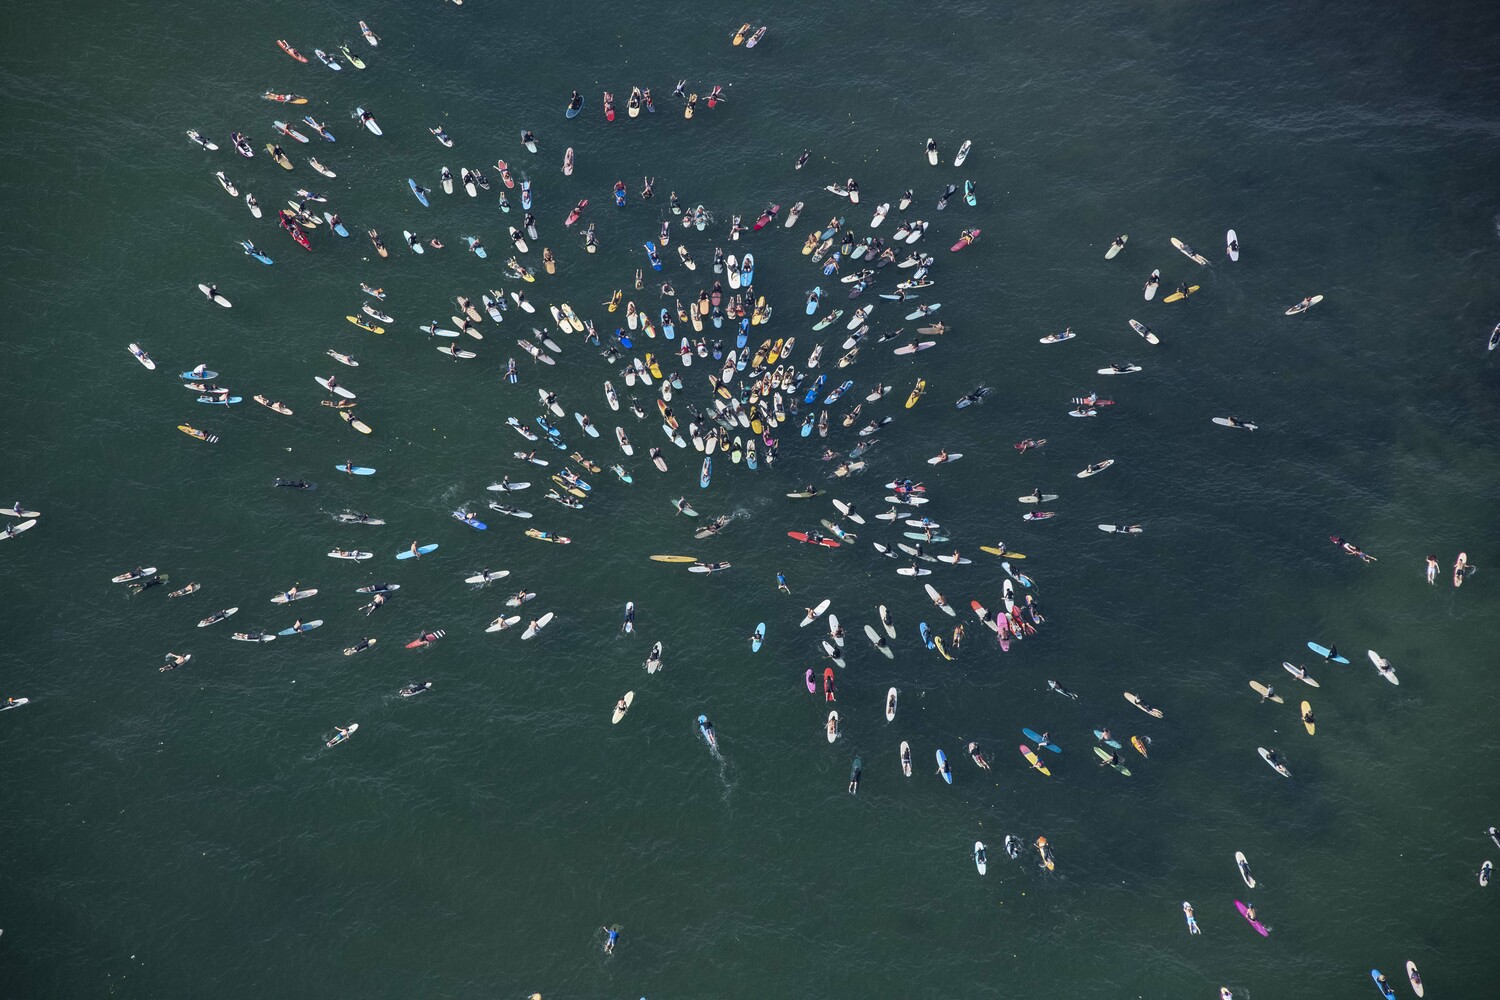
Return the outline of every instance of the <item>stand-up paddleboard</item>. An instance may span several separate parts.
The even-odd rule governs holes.
[[[302,623],[300,627],[291,627],[281,630],[277,634],[280,636],[289,636],[310,631],[320,627],[324,624],[323,620],[314,620]]]
[[[937,749],[935,753],[935,757],[940,775],[947,784],[952,785],[953,781],[953,775],[946,756],[942,749]]]
[[[1251,925],[1259,933],[1264,937],[1269,935],[1269,929],[1249,915],[1249,908],[1246,904],[1239,900],[1234,900],[1235,906],[1239,912]]]
[[[1021,731],[1027,738],[1038,743],[1038,749],[1044,748],[1058,754],[1062,753],[1062,748],[1049,741],[1043,742],[1043,737],[1030,728],[1023,728]]]
[[[416,554],[408,549],[395,555],[398,560],[404,560],[413,558],[430,553],[438,549],[439,545],[436,543],[430,543],[418,547]]]
[[[522,635],[523,640],[531,639],[543,629],[554,619],[555,615],[553,612],[548,612],[539,618],[524,631]]]
[[[1330,655],[1331,650],[1313,641],[1308,641],[1307,646],[1309,649],[1332,662],[1347,665],[1350,661],[1341,655]]]
[[[825,733],[827,741],[831,744],[835,742],[839,737],[839,732],[840,714],[835,710],[830,710],[825,727]]]
[[[626,715],[633,703],[635,695],[635,691],[627,691],[617,704],[612,713],[611,724],[618,724]]]
[[[1281,696],[1271,693],[1271,688],[1257,681],[1251,680],[1248,685],[1258,694],[1261,696],[1263,700],[1269,700],[1278,704],[1283,704],[1284,700]]]
[[[974,860],[979,874],[984,875],[987,871],[987,860],[985,844],[981,841],[976,840],[974,844],[973,853]]]
[[[341,732],[337,733],[330,739],[326,741],[326,747],[331,748],[345,742],[359,729],[359,723],[351,723]]]
[[[1261,758],[1271,767],[1284,777],[1289,778],[1292,776],[1288,768],[1277,759],[1273,759],[1270,751],[1263,747],[1258,747],[1257,751]]]
[[[1254,878],[1247,860],[1243,852],[1236,851],[1234,857],[1239,872],[1247,887],[1254,889],[1258,885]]]

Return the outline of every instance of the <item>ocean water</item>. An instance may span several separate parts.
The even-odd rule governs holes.
[[[3,543],[3,692],[34,703],[0,718],[8,800],[0,824],[0,992],[15,997],[259,997],[335,989],[372,997],[1125,996],[1367,996],[1369,970],[1416,961],[1436,996],[1483,996],[1494,976],[1495,904],[1475,880],[1500,813],[1495,791],[1492,552],[1500,485],[1495,392],[1500,144],[1495,6],[954,3],[720,11],[677,2],[634,12],[580,2],[542,10],[451,4],[76,4],[14,22],[0,44],[0,185],[8,210],[0,250],[6,328],[4,494],[45,513],[36,530]],[[630,284],[675,192],[714,215],[706,233],[671,229],[701,263],[693,276],[663,254],[682,298],[709,282],[713,247],[756,253],[756,287],[777,309],[761,338],[797,336],[797,362],[822,338],[831,381],[844,323],[814,335],[800,306],[815,283],[839,306],[846,291],[797,254],[808,230],[839,214],[863,237],[874,205],[910,187],[949,333],[913,359],[867,343],[827,441],[782,426],[779,461],[754,473],[717,456],[711,489],[697,488],[698,453],[667,447],[668,475],[648,466],[658,427],[606,409],[602,380],[653,403],[573,335],[555,368],[533,367],[513,342],[559,301],[611,331],[603,300]],[[932,514],[974,562],[929,577],[955,607],[1000,603],[996,541],[1023,552],[1048,624],[1002,656],[970,615],[966,647],[951,665],[920,647],[917,623],[952,624],[866,543],[897,534],[873,517],[854,546],[818,551],[785,538],[835,511],[783,495],[811,481],[873,516],[893,476],[926,480]],[[406,177],[435,189],[440,165],[490,168],[498,156],[534,184],[539,224],[559,271],[525,287],[538,316],[512,311],[456,366],[414,328],[488,288],[512,289],[497,190],[414,202]],[[607,431],[597,442],[558,422],[570,446],[635,473],[631,487],[600,474],[586,511],[555,508],[504,418],[533,419],[541,386]],[[844,737],[830,747],[803,673],[824,663],[800,611],[826,596],[851,635],[837,693]],[[832,481],[819,452],[853,446],[836,419],[877,380],[897,388],[861,418],[893,414],[861,478]],[[295,171],[232,154],[229,130],[268,142],[273,118],[325,120],[339,142],[289,148]],[[270,214],[300,186],[324,192],[356,236],[315,231],[310,255],[281,235]],[[511,500],[537,516],[475,533],[446,516],[504,474],[536,484]],[[362,439],[318,405],[331,347],[363,362],[338,372],[376,433]],[[482,630],[522,585],[559,617],[535,642]],[[1097,726],[1154,740],[1129,779],[1100,768],[1087,747]],[[228,411],[196,405],[174,375],[204,360],[247,402]],[[350,327],[362,280],[385,287],[394,324],[379,338]],[[370,67],[335,74],[277,51],[280,36],[306,54],[349,40]],[[729,218],[799,201],[804,220],[727,242]],[[262,647],[227,641],[230,630],[285,627],[297,613],[326,627]],[[161,566],[171,585],[131,599],[108,577],[138,563]],[[1016,753],[1026,725],[1063,745],[1044,779]],[[733,525],[704,543],[669,504],[680,495]],[[1057,872],[1003,856],[1005,834],[1053,844]],[[1202,288],[1183,304],[1140,299],[1151,269]],[[1016,498],[1037,486],[1060,495],[1052,522],[1024,524]],[[893,662],[859,636],[885,603],[897,623]],[[591,257],[561,218],[582,197],[603,244]],[[646,560],[657,552],[733,562],[709,578]],[[885,271],[873,289],[877,332],[903,324]],[[404,586],[368,620],[353,588],[378,579]],[[684,121],[676,79],[729,100]],[[1069,399],[1094,389],[1117,402],[1092,420],[1068,419]],[[696,361],[674,406],[705,403],[709,363]],[[268,212],[257,222],[211,178],[220,168]],[[773,27],[753,52],[727,40],[745,17]],[[296,581],[321,593],[290,613],[267,600]],[[651,85],[659,113],[626,118],[631,84]],[[1352,666],[1310,663],[1306,640],[1338,643]],[[979,208],[933,202],[967,177],[978,185]],[[403,227],[448,243],[418,259],[399,245]],[[1296,776],[1281,780],[1256,758],[1256,746],[1279,747]],[[1233,911],[1251,898],[1273,932],[1262,940]],[[1455,591],[1446,570],[1463,549],[1479,571]],[[1281,660],[1308,663],[1321,688],[1294,688]],[[513,572],[481,592],[461,580],[484,565]],[[856,207],[821,190],[852,175],[864,194]],[[693,722],[703,712],[716,722],[722,755],[710,754]],[[1380,558],[1365,566],[1326,542],[1348,536]],[[416,564],[392,559],[415,538],[442,547]],[[1272,682],[1291,704],[1260,705],[1245,683]],[[382,528],[336,524],[346,507],[385,517]],[[964,412],[950,403],[982,381],[997,393]],[[259,100],[265,89],[308,95],[300,111]],[[567,548],[524,539],[526,525],[569,534]],[[194,290],[214,280],[235,306],[214,310]],[[386,136],[355,131],[354,106],[372,109]],[[324,557],[335,545],[376,552],[357,566]],[[277,475],[319,482],[315,494],[272,490]],[[1384,684],[1364,654],[1388,656],[1402,684]],[[1253,435],[1210,424],[1229,412],[1260,423]],[[1139,538],[1100,534],[1097,522],[1144,523]],[[1234,868],[1244,850],[1262,885],[1250,895]],[[165,650],[194,653],[190,667],[158,674]],[[295,408],[287,419],[248,401],[260,391]],[[1212,260],[1201,269],[1171,249],[1176,235]],[[1127,689],[1165,710],[1150,720],[1120,698]],[[931,774],[938,747],[954,761],[953,787]],[[223,438],[209,447],[175,432],[186,421]],[[358,234],[373,226],[393,250],[381,261]],[[430,627],[449,635],[425,651],[401,647]],[[968,225],[984,232],[962,255],[944,251]],[[625,460],[608,438],[619,422],[638,448]],[[267,269],[239,253],[247,237],[277,260]],[[1307,737],[1294,709],[1306,695],[1320,725]],[[333,471],[345,459],[380,469],[357,481]],[[361,730],[334,751],[321,742],[350,720]],[[619,727],[607,715],[626,689],[637,701]],[[1095,369],[1128,359],[1146,370],[1110,379]],[[659,639],[666,669],[647,677],[641,662]],[[600,926],[619,924],[619,951],[602,956]],[[983,743],[993,771],[962,758],[969,739]],[[124,350],[134,340],[160,364],[147,373]],[[859,795],[844,791],[854,755],[865,760]],[[1186,936],[1182,900],[1193,902],[1204,935]],[[1282,310],[1314,292],[1326,300],[1303,317]],[[242,611],[203,631],[196,620],[226,605]],[[572,88],[588,99],[576,121],[560,114]],[[224,147],[206,154],[183,139],[190,127]],[[968,858],[974,839],[989,844],[988,876]],[[919,376],[930,390],[910,412],[900,402]],[[1145,346],[1127,319],[1150,323],[1164,343]],[[638,604],[636,636],[619,631],[625,601]],[[465,233],[485,239],[487,262],[461,251]],[[1439,587],[1422,582],[1428,552],[1443,562]],[[1072,474],[1108,456],[1116,466],[1084,482]],[[922,463],[942,447],[965,458],[934,470]],[[361,16],[383,37],[374,51],[357,38]],[[499,377],[510,355],[524,362],[518,387]],[[1221,250],[1231,226],[1244,248],[1236,265]],[[881,712],[890,685],[902,691],[895,723]],[[368,635],[379,647],[348,659],[339,650]],[[1045,347],[1037,338],[1070,326],[1078,339]]]

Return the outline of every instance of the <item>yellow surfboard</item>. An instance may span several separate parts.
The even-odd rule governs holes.
[[[652,561],[667,563],[693,563],[698,561],[696,557],[690,556],[668,555],[653,555],[649,557]]]
[[[1033,750],[1023,743],[1020,747],[1021,752],[1033,768],[1045,776],[1051,776],[1051,771],[1044,765],[1041,762]]]
[[[1182,300],[1192,294],[1199,290],[1201,286],[1195,285],[1189,287],[1186,293],[1179,292],[1175,292],[1161,300],[1165,303],[1170,303]]]
[[[1023,560],[1028,557],[1024,554],[1003,550],[996,547],[988,546],[981,546],[980,550],[987,553],[1009,559]]]
[[[1311,712],[1311,707],[1309,701],[1302,701],[1300,707],[1301,715],[1303,719],[1303,724],[1309,735],[1315,735],[1316,726],[1315,722],[1310,722],[1305,719]]]
[[[925,379],[919,379],[907,400],[905,404],[905,408],[909,409],[914,407],[919,399],[925,394],[926,387],[926,383]]]

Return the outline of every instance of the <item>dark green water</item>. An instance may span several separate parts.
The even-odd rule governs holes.
[[[1417,962],[1436,997],[1485,996],[1496,970],[1493,892],[1473,873],[1496,849],[1494,532],[1499,13],[1490,5],[908,5],[708,13],[688,3],[628,13],[598,4],[520,11],[471,1],[350,7],[75,4],[14,24],[0,44],[0,302],[6,307],[4,501],[45,513],[28,535],[3,541],[4,693],[33,703],[0,719],[8,807],[0,821],[0,988],[8,997],[300,996],[314,988],[373,997],[1369,996],[1368,970]],[[696,276],[667,261],[683,298],[706,282],[714,245],[757,254],[757,288],[778,310],[763,337],[796,335],[798,363],[819,338],[800,311],[813,283],[844,293],[796,252],[807,230],[837,212],[863,237],[873,206],[913,187],[950,333],[914,361],[865,348],[850,371],[856,400],[878,379],[898,392],[864,414],[895,414],[866,474],[830,493],[880,510],[880,482],[927,473],[933,514],[976,561],[930,578],[958,606],[999,603],[998,537],[1027,555],[1049,621],[1001,656],[970,617],[969,645],[953,665],[920,648],[916,623],[945,618],[866,543],[824,553],[790,541],[834,511],[782,496],[830,468],[783,427],[776,466],[749,472],[720,458],[709,490],[696,487],[697,453],[668,447],[666,477],[643,457],[657,421],[624,421],[638,455],[625,460],[610,443],[563,434],[601,464],[624,460],[635,485],[600,476],[583,512],[556,507],[502,423],[536,415],[536,387],[615,423],[600,392],[618,373],[579,342],[511,388],[498,375],[529,323],[514,310],[456,367],[415,331],[458,295],[518,286],[501,270],[508,217],[482,195],[434,195],[430,210],[410,198],[405,179],[436,187],[438,166],[491,166],[498,155],[534,182],[541,230],[560,272],[526,287],[543,320],[548,301],[612,328],[601,302],[643,263],[672,190],[715,213],[702,234],[673,229],[701,263]],[[339,142],[291,149],[298,169],[241,159],[227,147],[232,128],[260,147],[288,109],[258,99],[262,90],[298,91]],[[823,664],[800,610],[825,596],[851,633],[831,748],[803,671]],[[354,231],[384,233],[393,257],[315,232],[315,254],[296,248],[269,213],[300,185],[324,192]],[[502,474],[535,481],[515,502],[575,541],[548,547],[521,537],[524,524],[495,515],[481,536],[448,518]],[[363,362],[340,372],[376,433],[361,439],[317,404],[329,347]],[[227,641],[229,630],[290,625],[292,615],[266,601],[295,580],[322,590],[297,609],[323,630],[261,647]],[[485,633],[509,588],[559,620],[537,641]],[[1155,740],[1129,780],[1093,766],[1091,728]],[[173,384],[200,360],[248,399],[226,413]],[[803,223],[727,242],[728,218],[806,201]],[[202,591],[131,598],[105,581],[135,563]],[[369,69],[298,66],[275,48],[352,42]],[[1334,640],[1355,663],[1312,666],[1319,691],[1294,686],[1281,661]],[[667,501],[742,515],[721,539],[694,541]],[[1043,779],[1016,752],[1022,725],[1048,731],[1066,749]],[[397,322],[374,339],[344,322],[373,283]],[[1243,849],[1260,884],[1261,939],[1234,912]],[[1141,302],[1151,268],[1204,286],[1188,303]],[[1294,703],[1310,695],[1318,735],[1302,733],[1293,706],[1258,705],[1246,681],[1269,680]],[[880,602],[899,630],[893,664],[857,638]],[[705,579],[645,560],[667,551],[729,560],[732,572]],[[688,122],[671,88],[725,85],[730,100]],[[1005,835],[1049,837],[1059,868],[1009,861]],[[588,197],[604,250],[590,258],[561,218]],[[1049,523],[1024,525],[1015,497],[1038,485],[1062,496]],[[1091,389],[1118,400],[1094,421],[1068,418],[1068,399]],[[374,618],[352,588],[378,578],[404,589]],[[745,16],[774,25],[760,48],[732,48],[726,37]],[[622,107],[633,82],[653,87],[660,113],[629,121]],[[256,221],[211,178],[221,168],[269,211]],[[981,194],[941,213],[939,191],[971,177]],[[420,258],[399,247],[403,227],[449,244]],[[1378,556],[1373,566],[1342,556],[1325,540],[1342,533]],[[853,174],[864,202],[854,209],[820,188]],[[681,402],[704,404],[706,361],[687,371]],[[1456,592],[1446,568],[1461,549],[1481,568]],[[391,557],[416,537],[442,546],[419,565]],[[497,566],[513,577],[476,593],[462,577]],[[982,408],[950,402],[982,380],[998,390]],[[343,527],[331,515],[347,506],[390,522]],[[377,115],[384,139],[354,131],[352,107]],[[1276,746],[1296,776],[1286,781],[1255,757]],[[1131,689],[1166,711],[1147,720],[1119,697]],[[978,738],[996,763],[981,773],[960,752]],[[1143,522],[1138,539],[1101,534],[1096,522]],[[1214,261],[1198,269],[1167,244],[1178,236]],[[954,757],[955,785],[930,773],[935,748]],[[323,556],[358,544],[377,559],[354,566]],[[1260,422],[1252,435],[1211,425],[1228,412]],[[216,281],[233,309],[213,309],[193,286]],[[428,627],[450,635],[431,650],[400,648]],[[269,488],[277,475],[321,484],[314,495]],[[1437,552],[1445,571],[1437,588],[1422,582],[1423,556]],[[702,711],[718,726],[720,760],[692,721]],[[189,668],[155,670],[164,650],[192,651]],[[919,375],[928,399],[908,413],[898,399]],[[984,227],[961,255],[943,250],[965,225]],[[282,418],[247,400],[265,392],[297,410]],[[1385,684],[1364,656],[1380,652],[1402,678]],[[354,740],[328,751],[333,725],[359,721]],[[1092,373],[1116,359],[1146,370],[1120,379]],[[600,924],[622,924],[618,952],[605,958]],[[619,609],[638,604],[639,634],[621,637]],[[205,154],[182,137],[198,127],[225,148]],[[664,642],[666,669],[640,669],[650,642]],[[235,243],[249,237],[277,260],[265,269]],[[223,438],[207,447],[174,429],[184,421]],[[124,352],[137,340],[159,361],[147,373]],[[349,458],[379,475],[347,480],[332,467]],[[1149,348],[1124,323],[1151,323],[1164,345]],[[1281,314],[1304,295],[1327,299],[1303,318]],[[199,631],[202,616],[238,604],[233,621]],[[1189,938],[1179,904],[1191,900],[1204,936]],[[865,758],[856,798],[844,790],[851,758]],[[636,705],[611,728],[611,704],[627,689]],[[917,773],[904,779],[896,747],[912,742]],[[385,40],[377,51],[357,39],[364,16]],[[1222,258],[1222,232],[1238,230],[1238,264]],[[973,869],[970,845],[990,845],[988,876]],[[1113,457],[1114,469],[1080,483],[1084,464]],[[1071,325],[1079,337],[1054,347],[1036,338]],[[964,137],[975,150],[961,171],[947,165]],[[432,680],[431,694],[403,701],[402,684]],[[1072,704],[1045,690],[1056,677],[1083,699]],[[766,621],[768,646],[758,655],[744,638]],[[1049,438],[1043,452],[1017,456],[1012,442]],[[458,146],[445,151],[426,133],[441,122]],[[888,301],[875,312],[883,331],[904,311]],[[568,93],[586,96],[584,114],[565,122]],[[1109,238],[1132,237],[1120,258],[1102,260]],[[633,189],[624,211],[609,204],[623,177]],[[658,200],[638,199],[643,174],[657,177]],[[615,92],[614,124],[600,114],[600,91]],[[516,142],[521,127],[538,133],[535,157]],[[565,146],[579,157],[570,179],[558,171]],[[966,457],[931,470],[941,446]],[[790,165],[804,146],[815,156],[800,174]]]

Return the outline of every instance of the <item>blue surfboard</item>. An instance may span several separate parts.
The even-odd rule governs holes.
[[[304,622],[299,628],[295,627],[291,627],[281,630],[277,634],[280,636],[289,636],[309,631],[320,627],[325,623],[321,620],[314,620],[309,622]]]
[[[416,554],[421,555],[429,554],[439,548],[438,543],[430,543],[419,547]],[[399,560],[413,559],[414,555],[409,549],[396,554],[396,558]]]
[[[408,183],[412,192],[419,201],[425,207],[429,207],[429,202],[424,192],[414,180],[409,177]]]
[[[374,468],[358,466],[335,465],[336,470],[349,474],[361,476],[367,476],[374,475],[376,471]]]
[[[1113,739],[1104,739],[1104,731],[1095,729],[1094,734],[1097,739],[1114,748],[1121,748],[1121,744]]]
[[[1329,657],[1330,649],[1312,641],[1307,641],[1307,647],[1327,660],[1329,659],[1333,662],[1347,665],[1351,662],[1341,655]]]
[[[936,648],[932,633],[926,622],[919,622],[919,629],[923,642],[929,650]]]
[[[757,624],[752,641],[752,652],[757,652],[761,649],[764,640],[766,627],[764,621]]]
[[[948,765],[947,759],[943,750],[939,749],[936,752],[936,758],[942,778],[947,784],[952,785],[953,781],[951,769]]]
[[[1024,736],[1033,741],[1056,753],[1061,753],[1062,749],[1049,741],[1044,744],[1042,742],[1042,736],[1029,728],[1022,728],[1022,732]]]

